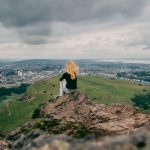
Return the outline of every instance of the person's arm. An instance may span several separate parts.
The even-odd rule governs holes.
[[[65,74],[63,74],[61,78],[58,80],[61,81],[64,79],[65,79]]]

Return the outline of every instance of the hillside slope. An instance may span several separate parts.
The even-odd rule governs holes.
[[[3,130],[8,131],[14,129],[19,126],[30,120],[33,113],[33,111],[40,103],[44,103],[51,99],[57,95],[59,90],[59,80],[58,82],[59,77],[54,77],[53,79],[49,80],[42,80],[35,83],[28,88],[26,95],[26,97],[31,97],[31,99],[23,101],[15,100],[17,101],[8,101],[0,105],[0,130]],[[132,82],[126,81],[109,79],[101,77],[91,76],[81,76],[83,77],[78,77],[78,87],[80,91],[82,91],[90,97],[90,99],[100,103],[108,104],[113,103],[131,104],[130,98],[134,96],[134,94],[142,92],[146,90],[150,90],[150,87],[144,86],[140,86],[137,84]]]

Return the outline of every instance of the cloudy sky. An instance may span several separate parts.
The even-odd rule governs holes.
[[[14,59],[15,58],[23,59],[40,58],[53,58],[68,59],[72,58],[75,59],[79,58],[114,59],[150,59],[150,4],[150,0],[0,0],[0,58]]]

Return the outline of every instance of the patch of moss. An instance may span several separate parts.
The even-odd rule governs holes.
[[[86,127],[82,124],[81,123],[77,123],[73,124],[72,122],[67,122],[63,120],[52,119],[52,120],[47,121],[43,121],[45,122],[41,124],[40,129],[44,130],[48,130],[50,134],[63,134],[61,133],[66,134],[77,138],[81,138],[84,137],[90,133]]]
[[[32,116],[32,119],[40,118],[41,116],[40,115],[41,107],[43,107],[47,104],[46,103],[43,103],[39,104],[39,105],[36,109],[35,108]]]
[[[81,123],[77,123],[73,125],[73,132],[74,130],[73,136],[77,138],[81,138],[84,137],[89,134],[89,132],[87,128],[82,124]]]

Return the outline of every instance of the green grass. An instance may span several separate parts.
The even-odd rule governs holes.
[[[33,85],[28,88],[27,93],[27,94],[32,95],[33,99],[32,99],[28,101],[8,101],[0,105],[0,130],[10,131],[11,130],[16,128],[17,127],[30,120],[33,113],[33,111],[40,103],[44,103],[48,101],[51,98],[56,95],[58,91],[58,87],[59,83],[57,83],[58,78],[54,78],[53,80],[44,80],[37,82]],[[53,85],[56,85],[54,88]],[[46,92],[46,93],[44,92],[45,90]],[[53,95],[50,94],[52,93]]]
[[[34,110],[40,103],[44,103],[46,102],[51,98],[57,95],[59,90],[59,77],[54,77],[53,79],[49,80],[43,80],[39,81],[32,85],[27,89],[27,95],[31,95],[32,99],[27,101],[11,100],[11,99],[6,101],[1,104],[0,105],[0,130],[8,131],[12,130],[30,120]],[[130,100],[135,94],[144,92],[142,90],[146,90],[150,91],[150,87],[148,86],[140,86],[136,83],[127,81],[119,80],[115,80],[101,77],[91,76],[80,76],[82,77],[78,77],[78,87],[80,91],[82,91],[88,95],[91,99],[92,100],[101,103],[109,104],[112,103],[122,103],[131,104]]]
[[[15,94],[11,94],[13,95],[7,96],[5,97],[0,99],[0,105],[5,102],[10,101],[16,100],[21,98],[21,95]]]
[[[138,84],[130,81],[118,80],[94,76],[85,76],[79,78],[79,84],[78,82],[79,89],[85,93],[93,100],[97,102],[106,104],[115,103],[122,103],[131,104],[131,103],[130,99],[136,94],[140,92],[142,93],[144,89],[150,91],[150,87],[148,86],[141,86]]]

